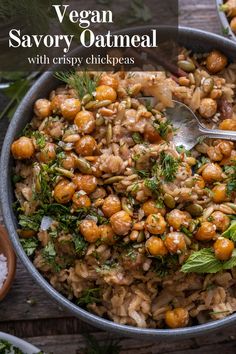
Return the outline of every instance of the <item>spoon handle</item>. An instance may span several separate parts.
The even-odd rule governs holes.
[[[236,131],[232,131],[215,129],[213,130],[205,128],[200,125],[199,126],[199,130],[201,133],[201,135],[209,138],[213,138],[229,140],[236,141]]]

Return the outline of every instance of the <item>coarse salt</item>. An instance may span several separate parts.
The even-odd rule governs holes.
[[[0,254],[0,289],[2,288],[4,283],[6,279],[8,274],[7,259],[3,254]]]

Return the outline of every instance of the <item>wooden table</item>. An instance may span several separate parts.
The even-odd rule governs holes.
[[[80,354],[86,345],[84,334],[91,333],[101,342],[105,341],[109,337],[118,338],[118,336],[104,332],[92,327],[73,317],[64,310],[58,307],[35,283],[19,261],[18,262],[17,271],[15,281],[11,290],[7,297],[0,305],[0,331],[4,331],[26,339],[46,351],[56,354]],[[157,340],[153,341],[139,341],[138,339],[122,338],[119,340],[122,347],[121,354],[159,354],[170,353],[181,354],[179,353],[192,354],[218,353],[231,354],[236,353],[236,328],[231,327],[220,332],[196,338],[174,342],[165,341],[161,342]],[[214,0],[180,0],[180,24],[187,26],[199,28],[217,33],[221,33],[221,27],[218,20]],[[0,129],[3,138],[7,125],[7,120],[0,121]]]

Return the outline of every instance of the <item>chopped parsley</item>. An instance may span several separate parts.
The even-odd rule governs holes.
[[[137,144],[141,144],[143,143],[143,139],[141,134],[137,132],[136,132],[132,134],[132,138],[136,145]]]
[[[27,255],[28,256],[29,256],[33,255],[39,244],[39,240],[34,237],[30,237],[32,238],[24,239],[20,239],[20,242],[24,250]]]
[[[89,304],[95,303],[99,303],[101,301],[100,294],[100,288],[91,288],[83,291],[80,297],[77,301],[77,305],[82,306],[80,305],[86,306]]]

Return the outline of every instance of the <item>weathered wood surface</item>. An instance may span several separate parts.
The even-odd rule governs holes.
[[[52,352],[55,354],[80,354],[86,345],[84,334],[89,333],[93,334],[101,343],[111,337],[118,339],[117,335],[107,333],[96,329],[71,316],[72,315],[60,308],[38,287],[18,260],[16,279],[10,292],[6,299],[0,305],[0,330],[25,338],[37,346],[48,352]],[[162,354],[166,353],[185,354],[203,354],[207,353],[222,354],[232,354],[236,352],[236,328],[232,327],[212,334],[190,339],[172,342],[166,341],[141,341],[137,339],[129,338],[119,338],[122,349],[121,354]],[[203,29],[221,34],[221,28],[218,17],[214,0],[180,0],[180,25],[193,27]],[[7,121],[0,121],[1,143],[7,126]]]

